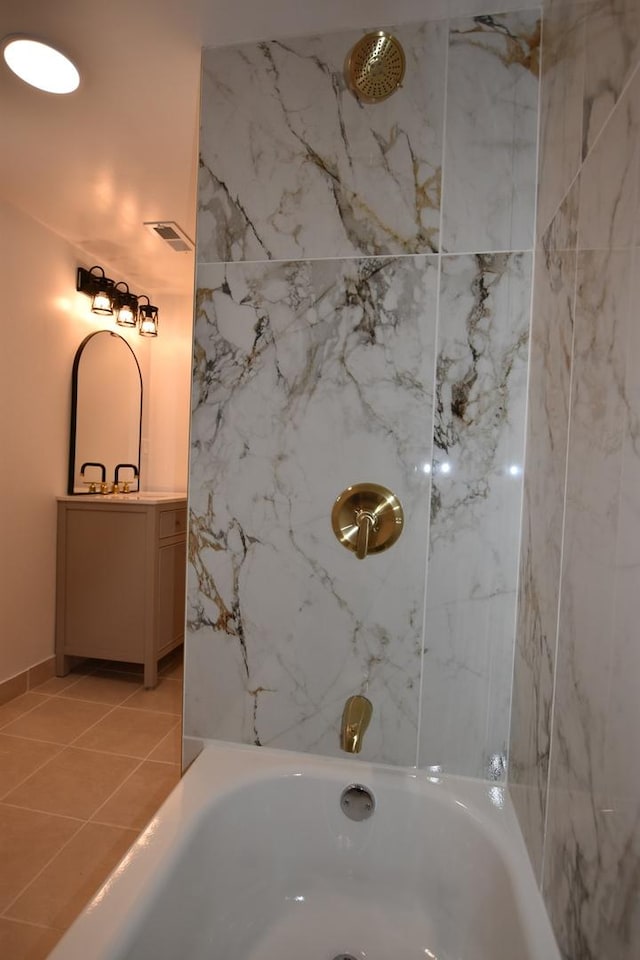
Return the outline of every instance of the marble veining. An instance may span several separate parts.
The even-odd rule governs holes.
[[[437,259],[416,258],[280,263],[208,265],[199,267],[192,428],[192,470],[189,616],[190,652],[186,683],[198,688],[198,697],[187,701],[185,727],[191,735],[212,734],[220,738],[329,754],[339,753],[338,731],[343,702],[353,693],[368,691],[375,713],[365,741],[364,757],[397,763],[415,764],[425,570],[424,534],[428,524],[431,447]],[[368,479],[388,485],[401,498],[408,523],[393,550],[360,562],[337,542],[329,525],[333,500],[348,484]]]
[[[600,0],[589,5],[586,22],[582,155],[585,159],[609,117],[628,80],[640,61],[640,9],[636,0]]]
[[[519,520],[521,496],[529,316],[531,254],[487,254],[443,258],[437,361],[433,467],[421,729],[420,764],[480,777],[488,774],[492,755],[506,755],[512,663]]]
[[[617,102],[607,125],[606,132],[593,147],[581,170],[581,200],[579,213],[578,244],[579,249],[612,249],[628,247],[633,243],[637,217],[640,170],[640,70]]]
[[[383,104],[363,105],[345,88],[344,55],[365,31],[263,42],[204,51],[198,230],[198,294],[192,419],[190,600],[185,729],[192,738],[200,735],[330,754],[338,752],[338,728],[344,700],[365,691],[375,706],[363,756],[399,764],[441,765],[454,772],[500,779],[505,775],[513,653],[533,231],[538,74],[539,10],[394,27],[408,57],[404,86]],[[383,483],[400,496],[407,522],[399,543],[387,553],[360,563],[334,540],[329,521],[333,500],[349,484],[364,480]],[[419,746],[419,703],[424,655],[427,659]]]
[[[427,253],[439,250],[442,138],[446,48],[446,22],[418,24],[393,30],[405,50],[407,65],[404,86],[387,101],[371,105],[361,104],[347,88],[343,74],[345,57],[361,34],[353,32],[205,51],[203,63],[203,107],[201,124],[198,254],[199,262],[269,259],[297,259],[340,256]]]
[[[576,258],[577,202],[574,188],[546,232],[535,264],[530,360],[528,413],[517,624],[510,737],[509,785],[536,874],[541,876],[551,736],[551,717],[556,650],[570,387]]]
[[[535,201],[540,18],[538,10],[498,16],[483,16],[452,22],[450,27],[443,199],[443,251],[454,252],[523,250],[532,248]]]
[[[532,334],[527,463],[511,737],[510,789],[563,956],[569,960],[636,960],[640,935],[640,774],[634,761],[636,732],[640,727],[640,648],[637,641],[638,545],[640,470],[640,329],[634,319],[638,293],[638,250],[640,142],[640,80],[637,71],[637,5],[620,0],[545,4],[545,38],[550,38],[550,58],[543,49],[542,143],[539,223],[543,239],[537,257]],[[568,434],[566,488],[562,484],[562,460]],[[544,221],[558,207],[550,226]],[[571,27],[563,39],[561,24]],[[567,349],[573,326],[572,350]]]
[[[640,933],[640,775],[635,764],[630,762],[640,718],[636,685],[640,663],[637,639],[637,572],[639,568],[637,490],[640,479],[639,358],[640,340],[632,306],[637,294],[637,252],[632,250],[583,252],[579,256],[564,555],[549,801],[545,855],[544,893],[564,955],[591,958],[610,956],[626,960],[636,956]]]
[[[545,6],[540,99],[540,145],[537,214],[537,229],[539,238],[543,236],[579,169],[582,159],[582,141],[585,41],[585,25],[590,5],[576,2]]]

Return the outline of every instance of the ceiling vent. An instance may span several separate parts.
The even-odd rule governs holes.
[[[156,221],[154,222],[144,222],[144,226],[154,235],[158,237],[176,252],[188,252],[194,250],[194,243],[179,226],[175,221]]]

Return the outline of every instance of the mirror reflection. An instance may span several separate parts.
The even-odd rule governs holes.
[[[102,482],[111,490],[114,483],[126,484],[131,491],[139,489],[140,449],[142,409],[142,377],[136,357],[126,340],[118,334],[105,330],[90,335],[81,343],[74,360],[72,380],[72,398],[68,494],[85,494],[100,491]]]

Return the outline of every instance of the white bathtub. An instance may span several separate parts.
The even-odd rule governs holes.
[[[426,773],[372,765],[355,759],[335,760],[266,749],[209,742],[136,844],[56,948],[49,960],[331,960],[341,954],[370,960],[560,960],[506,791],[479,781],[452,777],[431,780]],[[369,820],[354,823],[340,810],[341,791],[353,782],[367,786],[375,797],[375,809]]]

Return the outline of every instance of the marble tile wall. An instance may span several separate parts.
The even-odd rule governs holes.
[[[572,344],[573,337],[577,214],[574,189],[544,236],[535,260],[530,356],[530,373],[520,575],[518,589],[517,631],[510,734],[509,775],[511,792],[527,837],[529,851],[538,875],[541,868],[551,735],[551,717],[560,581]]]
[[[362,757],[397,764],[437,766],[472,775],[504,774],[513,655],[533,235],[537,122],[539,11],[394,27],[408,57],[404,87],[381,105],[361,105],[344,86],[344,56],[362,33],[352,32],[204,51],[198,231],[198,279],[191,442],[189,606],[186,667],[185,734],[192,741],[205,736],[336,755],[343,702],[353,693],[366,692],[375,706]],[[366,479],[389,486],[403,502],[407,524],[393,549],[360,562],[336,541],[329,522],[333,500],[346,486]]]
[[[556,4],[545,13],[543,57],[541,182],[538,212],[543,211],[540,246],[536,257],[523,542],[511,744],[511,791],[563,956],[570,960],[601,957],[632,960],[640,950],[640,777],[635,759],[640,718],[640,644],[637,631],[640,524],[639,428],[640,424],[640,343],[637,319],[639,253],[640,135],[640,59],[637,3]],[[563,46],[561,33],[570,22],[573,31]],[[545,60],[547,37],[552,56]]]
[[[414,764],[421,663],[423,590],[429,480],[416,466],[431,461],[430,415],[432,398],[438,260],[430,257],[208,264],[199,270],[194,393],[190,609],[188,722],[192,733],[329,754],[337,752],[337,726],[346,698],[365,689],[376,707],[365,743],[367,755],[389,762]],[[333,500],[343,489],[370,476],[399,495],[409,522],[394,549],[361,562],[336,542],[329,520]]]
[[[452,22],[449,35],[449,77],[447,91],[447,121],[445,141],[446,172],[443,202],[443,250],[448,252],[499,251],[528,250],[533,246],[534,223],[531,212],[535,205],[536,171],[535,133],[537,124],[540,33],[540,18],[537,12],[528,11],[503,17],[488,15]]]
[[[420,753],[420,766],[441,766],[447,771],[476,776],[501,777],[507,749],[522,486],[523,444],[530,309],[531,253],[443,257],[441,272],[440,313],[442,320],[438,342],[431,510]]]

